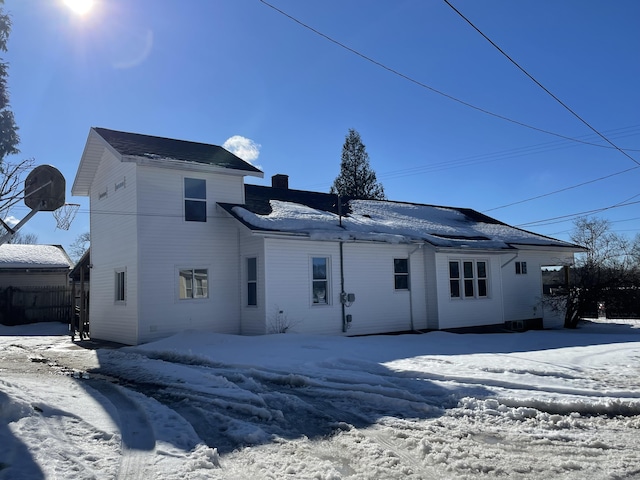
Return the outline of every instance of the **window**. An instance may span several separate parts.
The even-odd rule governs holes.
[[[206,181],[202,179],[184,178],[184,197],[185,207],[184,205],[185,220],[187,221],[206,222]]]
[[[409,278],[408,259],[404,258],[400,258],[398,259],[394,259],[394,282],[396,290],[409,290]]]
[[[522,275],[527,274],[527,263],[525,262],[515,262],[515,271],[516,275]]]
[[[208,269],[179,269],[179,299],[185,299],[208,298]]]
[[[126,283],[125,270],[117,270],[115,273],[115,302],[126,302]]]
[[[247,306],[257,306],[257,261],[256,257],[250,257],[246,259],[247,261]]]
[[[487,263],[485,260],[449,260],[450,298],[486,298],[488,294]]]
[[[328,304],[329,295],[328,270],[328,257],[312,257],[312,303],[316,305]]]

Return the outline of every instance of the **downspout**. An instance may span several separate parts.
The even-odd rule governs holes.
[[[346,333],[349,327],[349,326],[346,320],[346,311],[345,302],[342,300],[346,294],[344,286],[344,258],[343,247],[344,241],[339,241],[340,265],[341,289],[340,299],[341,298],[342,328],[343,333]]]
[[[413,291],[412,286],[410,281],[409,288],[409,295],[410,317],[410,323],[411,331],[415,331],[414,323],[413,302]],[[410,262],[411,256],[417,251],[421,249],[424,245],[424,243],[420,243],[415,249],[408,254],[409,264],[409,271],[411,274]]]
[[[349,326],[346,320],[346,309],[345,304],[342,300],[346,294],[344,286],[344,255],[343,246],[344,242],[340,239],[339,244],[340,274],[341,290],[340,296],[341,302],[342,332],[346,333],[349,327]],[[342,229],[342,203],[340,195],[338,193],[337,198],[337,206],[339,218],[339,225]]]

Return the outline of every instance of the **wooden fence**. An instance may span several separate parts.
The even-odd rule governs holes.
[[[33,323],[54,321],[67,323],[71,321],[73,309],[72,304],[72,287],[51,287],[11,287],[0,289],[0,323],[7,325],[17,325]]]

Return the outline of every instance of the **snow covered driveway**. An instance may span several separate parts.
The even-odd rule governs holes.
[[[56,324],[0,328],[0,474],[0,479],[35,478],[86,478],[341,479],[540,478],[595,479],[640,478],[640,330],[631,325],[583,324],[580,329],[509,334],[459,335],[440,332],[418,335],[341,338],[289,334],[255,337],[186,333],[140,347],[84,349],[72,344]]]

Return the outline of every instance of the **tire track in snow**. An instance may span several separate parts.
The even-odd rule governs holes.
[[[144,411],[132,400],[116,386],[107,381],[90,379],[85,381],[89,386],[104,396],[114,406],[118,413],[118,422],[120,429],[122,441],[122,457],[118,477],[123,480],[138,479],[146,479],[145,472],[145,467],[150,464],[155,447],[155,435]]]

